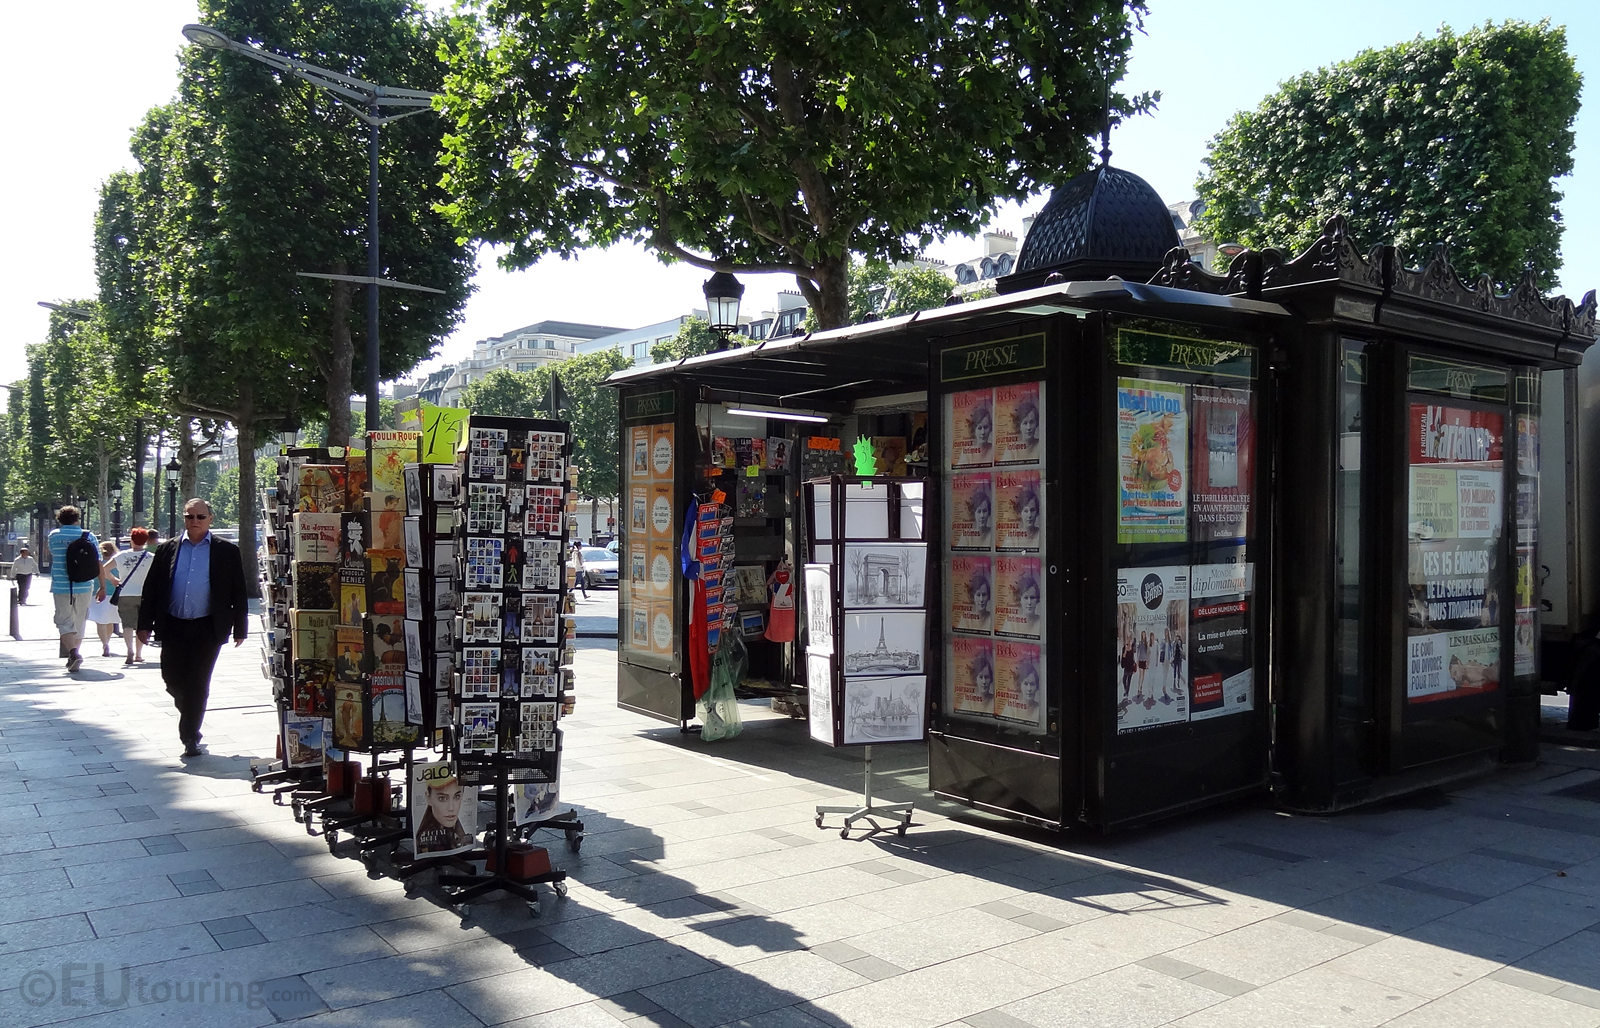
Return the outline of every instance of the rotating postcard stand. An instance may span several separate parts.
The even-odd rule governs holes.
[[[575,634],[565,572],[567,543],[576,526],[571,510],[570,430],[566,422],[474,416],[468,419],[462,462],[459,530],[460,613],[454,638],[459,648],[448,738],[458,789],[473,789],[470,818],[475,822],[479,787],[490,788],[495,817],[479,847],[459,825],[468,819],[468,806],[458,795],[459,822],[446,810],[462,861],[484,861],[482,873],[440,873],[438,880],[453,908],[466,915],[468,901],[495,891],[522,897],[537,915],[537,884],[550,884],[558,897],[566,895],[566,872],[552,867],[546,851],[518,842],[519,835],[543,826],[565,832],[570,848],[577,850],[583,827],[572,810],[555,817],[561,741],[557,720],[571,702],[570,642]],[[416,850],[428,853],[423,832],[431,827],[419,824]],[[428,786],[430,804],[437,789]]]
[[[873,802],[871,746],[878,743],[923,741],[927,719],[926,638],[926,548],[924,526],[924,482],[903,478],[834,476],[804,483],[812,549],[804,573],[807,620],[806,662],[811,738],[830,746],[862,746],[864,764],[863,802],[859,806],[817,805],[816,825],[822,829],[826,815],[843,813],[842,838],[860,821],[872,826],[869,834],[889,830],[880,819],[904,836],[915,810],[912,802]]]

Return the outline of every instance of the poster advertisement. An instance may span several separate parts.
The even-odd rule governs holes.
[[[1037,639],[1041,637],[1043,612],[1042,595],[1041,560],[1037,557],[1000,555],[994,559],[995,615],[995,634]]]
[[[1116,411],[1119,467],[1118,543],[1183,542],[1187,540],[1188,485],[1185,461],[1187,453],[1187,416],[1183,386],[1135,379],[1118,379]]]
[[[1412,465],[1409,470],[1408,532],[1419,539],[1454,538],[1457,533],[1457,506],[1459,499],[1457,473],[1454,469],[1428,465]]]
[[[1192,394],[1193,434],[1190,500],[1195,537],[1201,541],[1243,538],[1250,533],[1255,441],[1250,392],[1246,390],[1194,386]]]
[[[949,558],[950,599],[949,620],[952,629],[960,631],[989,633],[994,627],[994,585],[991,558],[986,555],[956,555]]]
[[[1513,652],[1514,668],[1514,675],[1520,677],[1533,675],[1537,672],[1536,657],[1538,633],[1536,610],[1517,610],[1515,617],[1515,632]]]
[[[996,414],[996,462],[1002,464],[1037,464],[1042,456],[1042,442],[1043,428],[1039,381],[997,387],[994,391]]]
[[[1163,638],[1157,650],[1157,671],[1171,679],[1174,689],[1188,694],[1191,722],[1253,710],[1253,642],[1249,630],[1254,581],[1252,564],[1195,565],[1191,570],[1191,604],[1189,626]]]
[[[997,501],[996,520],[996,549],[1039,552],[1041,544],[1043,509],[1043,488],[1040,471],[1036,469],[1011,471],[997,471],[994,476],[994,488]]]
[[[670,423],[651,426],[651,469],[652,477],[658,480],[671,480],[673,476],[675,455],[674,428]]]
[[[324,720],[319,717],[300,717],[290,716],[285,718],[285,759],[287,767],[294,768],[320,766],[323,760],[324,738]]]
[[[951,683],[951,696],[950,709],[957,713],[993,716],[995,709],[995,685],[992,641],[988,639],[954,636],[947,640],[946,664]]]
[[[962,467],[987,466],[994,461],[994,399],[992,390],[986,388],[950,394],[947,398],[948,454],[948,468]]]
[[[991,475],[986,472],[952,475],[949,480],[950,499],[947,509],[947,537],[951,550],[990,550],[994,541],[994,503]]]
[[[648,427],[636,426],[630,429],[630,455],[629,474],[638,480],[650,477],[650,463],[651,433]]]
[[[1180,668],[1175,666],[1172,657],[1181,651],[1174,643],[1187,638],[1190,576],[1187,566],[1119,569],[1117,581],[1117,620],[1118,632],[1116,660],[1119,734],[1188,720],[1188,694],[1175,686],[1181,684]]]
[[[1037,726],[1042,724],[1044,715],[1044,695],[1042,687],[1043,663],[1041,648],[1037,644],[1003,639],[994,643],[994,666],[996,686],[996,713],[1002,719]]]
[[[477,827],[477,786],[462,786],[452,761],[414,763],[411,787],[411,822],[413,826],[413,853],[416,858],[435,857],[464,852],[473,848]]]
[[[1500,681],[1500,634],[1498,628],[1482,628],[1477,630],[1413,634],[1407,641],[1407,697],[1410,702],[1428,702],[1490,692],[1498,688]]]
[[[649,495],[648,524],[650,535],[654,538],[670,539],[674,534],[674,515],[672,501],[672,482],[656,482],[651,485]]]

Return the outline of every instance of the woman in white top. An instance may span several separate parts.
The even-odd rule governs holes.
[[[148,531],[140,526],[130,529],[130,549],[117,553],[109,569],[120,590],[117,595],[116,609],[122,625],[127,651],[124,667],[143,661],[142,652],[145,638],[136,630],[144,582],[155,555],[145,548],[148,539]]]
[[[102,598],[94,600],[90,605],[87,614],[87,621],[95,624],[102,646],[102,655],[108,657],[112,655],[109,644],[113,634],[113,629],[120,622],[108,591]],[[116,544],[110,540],[100,542],[100,553],[102,557],[102,572],[110,576],[114,564],[117,551]]]

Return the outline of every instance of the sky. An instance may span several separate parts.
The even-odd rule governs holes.
[[[1159,90],[1163,96],[1156,114],[1131,120],[1112,134],[1112,163],[1145,178],[1168,204],[1192,198],[1210,140],[1236,111],[1251,109],[1288,77],[1394,43],[1512,17],[1563,25],[1585,84],[1572,175],[1558,181],[1565,231],[1559,291],[1576,301],[1600,284],[1600,53],[1600,5],[1590,0],[1536,0],[1524,5],[1476,0],[1351,0],[1335,5],[1255,0],[1149,0],[1144,34],[1137,38],[1124,92]],[[49,315],[37,302],[89,298],[95,294],[92,232],[99,185],[110,173],[133,166],[126,142],[148,108],[169,100],[175,88],[181,26],[199,19],[194,0],[75,0],[67,4],[14,4],[6,14],[12,46],[0,67],[0,95],[6,95],[8,159],[0,163],[0,192],[6,207],[0,298],[0,380],[24,375],[24,346],[44,338]],[[565,261],[553,257],[524,272],[503,272],[485,250],[463,320],[429,366],[469,355],[473,342],[549,318],[630,328],[672,318],[701,304],[705,272],[683,265],[665,267],[643,249],[616,247]],[[773,308],[779,290],[796,288],[791,277],[744,275],[746,315]],[[1043,206],[1046,196],[1004,207],[990,227],[1022,234],[1022,218]],[[979,244],[958,238],[934,246],[929,256],[958,261],[979,253]],[[449,0],[428,0],[428,6],[443,9]]]

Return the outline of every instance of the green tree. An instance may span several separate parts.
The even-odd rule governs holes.
[[[504,369],[498,369],[469,383],[462,392],[460,406],[475,414],[528,418],[550,418],[550,379],[552,364],[546,364],[530,372],[516,372]]]
[[[1560,27],[1511,21],[1458,34],[1445,27],[1436,37],[1363,52],[1349,61],[1292,78],[1251,111],[1237,113],[1210,145],[1206,171],[1197,185],[1204,206],[1195,227],[1211,239],[1302,250],[1314,241],[1328,218],[1343,214],[1360,244],[1394,243],[1409,262],[1444,244],[1456,271],[1469,280],[1486,274],[1503,288],[1532,266],[1541,289],[1553,287],[1562,228],[1554,179],[1570,172],[1581,81]]]
[[[677,333],[672,337],[652,344],[649,352],[654,363],[664,363],[718,351],[726,345],[723,337],[712,330],[708,321],[690,316],[682,322]],[[742,337],[734,337],[726,342],[738,345]]]
[[[1128,114],[1149,109],[1151,96],[1126,98],[1107,89],[1123,76],[1133,34],[1145,9],[1142,0],[1000,0],[987,4],[816,4],[799,0],[709,0],[693,5],[654,0],[482,0],[479,13],[462,20],[472,36],[452,42],[443,106],[452,123],[444,144],[449,213],[465,231],[508,246],[505,263],[524,268],[541,257],[629,240],[652,247],[662,259],[714,270],[791,274],[824,328],[848,322],[847,278],[851,253],[906,261],[938,235],[974,233],[1004,200],[1022,199],[1089,166],[1088,137],[1111,110]]]
[[[849,286],[849,315],[851,324],[896,317],[942,306],[948,302],[955,284],[951,277],[928,263],[920,262],[892,265],[879,259],[852,264]],[[819,328],[814,311],[809,313],[804,326],[808,332]]]
[[[185,55],[182,99],[215,143],[213,213],[232,253],[231,274],[229,308],[241,322],[278,335],[315,367],[324,392],[316,406],[327,411],[330,445],[349,439],[352,381],[366,382],[365,349],[353,341],[365,337],[365,294],[347,282],[305,279],[297,273],[367,274],[368,260],[368,127],[326,91],[237,54],[193,48]],[[410,370],[444,338],[459,319],[474,268],[472,252],[435,208],[446,198],[438,186],[437,157],[445,124],[435,114],[424,112],[385,125],[380,135],[380,277],[443,289],[442,295],[386,289],[380,303],[380,377],[393,378]],[[439,89],[444,71],[437,54],[445,30],[410,0],[206,0],[201,6],[202,19],[232,37],[366,80],[417,89]]]
[[[566,401],[564,416],[570,421],[574,442],[574,460],[579,471],[577,485],[580,496],[592,500],[611,500],[618,496],[620,489],[620,466],[619,415],[617,390],[603,384],[611,374],[631,366],[631,360],[615,348],[572,356],[556,364]],[[598,534],[598,525],[592,521],[588,535],[591,539]]]

